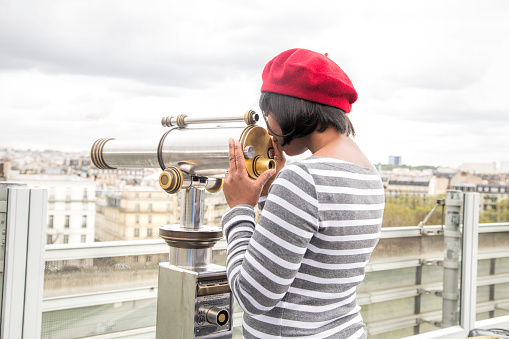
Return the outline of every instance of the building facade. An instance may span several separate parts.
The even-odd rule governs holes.
[[[30,187],[48,188],[48,212],[47,235],[46,244],[62,244],[85,243],[94,242],[95,210],[96,206],[95,189],[95,182],[91,179],[69,175],[25,175],[15,175],[11,176],[10,180],[26,183]]]

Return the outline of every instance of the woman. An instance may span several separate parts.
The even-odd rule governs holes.
[[[228,241],[227,268],[229,284],[244,313],[243,332],[245,338],[366,338],[364,326],[356,300],[356,287],[364,279],[364,269],[379,238],[384,205],[384,189],[378,173],[350,136],[355,134],[352,124],[346,115],[357,98],[357,94],[347,75],[325,55],[302,49],[292,49],[277,56],[266,65],[262,75],[263,83],[260,104],[274,146],[277,176],[274,180],[275,170],[266,171],[255,181],[250,180],[246,173],[243,154],[238,141],[230,140],[230,165],[223,188],[226,199],[231,209],[223,217],[223,231]],[[309,149],[313,156],[284,167],[286,154],[292,156],[300,154]],[[254,207],[258,202],[261,212],[256,225]]]

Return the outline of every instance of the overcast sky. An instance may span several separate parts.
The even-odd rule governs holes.
[[[456,166],[464,162],[509,162],[509,1],[230,1],[94,1],[32,1],[0,0],[0,147],[88,151],[96,139],[106,137],[134,140],[165,133],[159,119],[164,116],[184,113],[190,116],[218,115],[241,115],[248,109],[259,110],[258,104],[263,66],[283,50],[299,47],[326,53],[348,74],[360,96],[349,115],[356,129],[358,143],[373,163],[387,163],[388,155],[400,155],[406,165]]]

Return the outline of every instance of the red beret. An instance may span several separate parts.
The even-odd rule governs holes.
[[[357,94],[349,78],[340,67],[325,55],[304,49],[291,49],[280,54],[267,63],[263,71],[262,76],[263,83],[261,89],[262,92],[272,92],[299,98],[339,108],[346,113],[351,112],[351,106],[357,99]]]

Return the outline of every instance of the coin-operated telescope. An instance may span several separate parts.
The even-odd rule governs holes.
[[[228,138],[239,139],[243,152],[248,176],[255,179],[266,170],[275,168],[271,139],[266,130],[255,123],[260,119],[257,113],[251,110],[239,117],[215,118],[190,118],[185,115],[162,118],[162,125],[170,128],[162,137],[134,142],[123,142],[113,139],[99,139],[93,145],[91,151],[92,162],[100,169],[131,168],[162,168],[158,184],[171,195],[183,190],[179,225],[163,225],[159,227],[159,235],[169,246],[169,262],[160,264],[159,269],[156,338],[200,338],[207,339],[232,338],[233,297],[227,281],[225,267],[211,263],[212,248],[216,242],[222,238],[222,230],[218,227],[204,225],[204,190],[213,193],[221,190],[225,173],[229,166]],[[245,123],[241,128],[228,123]]]

